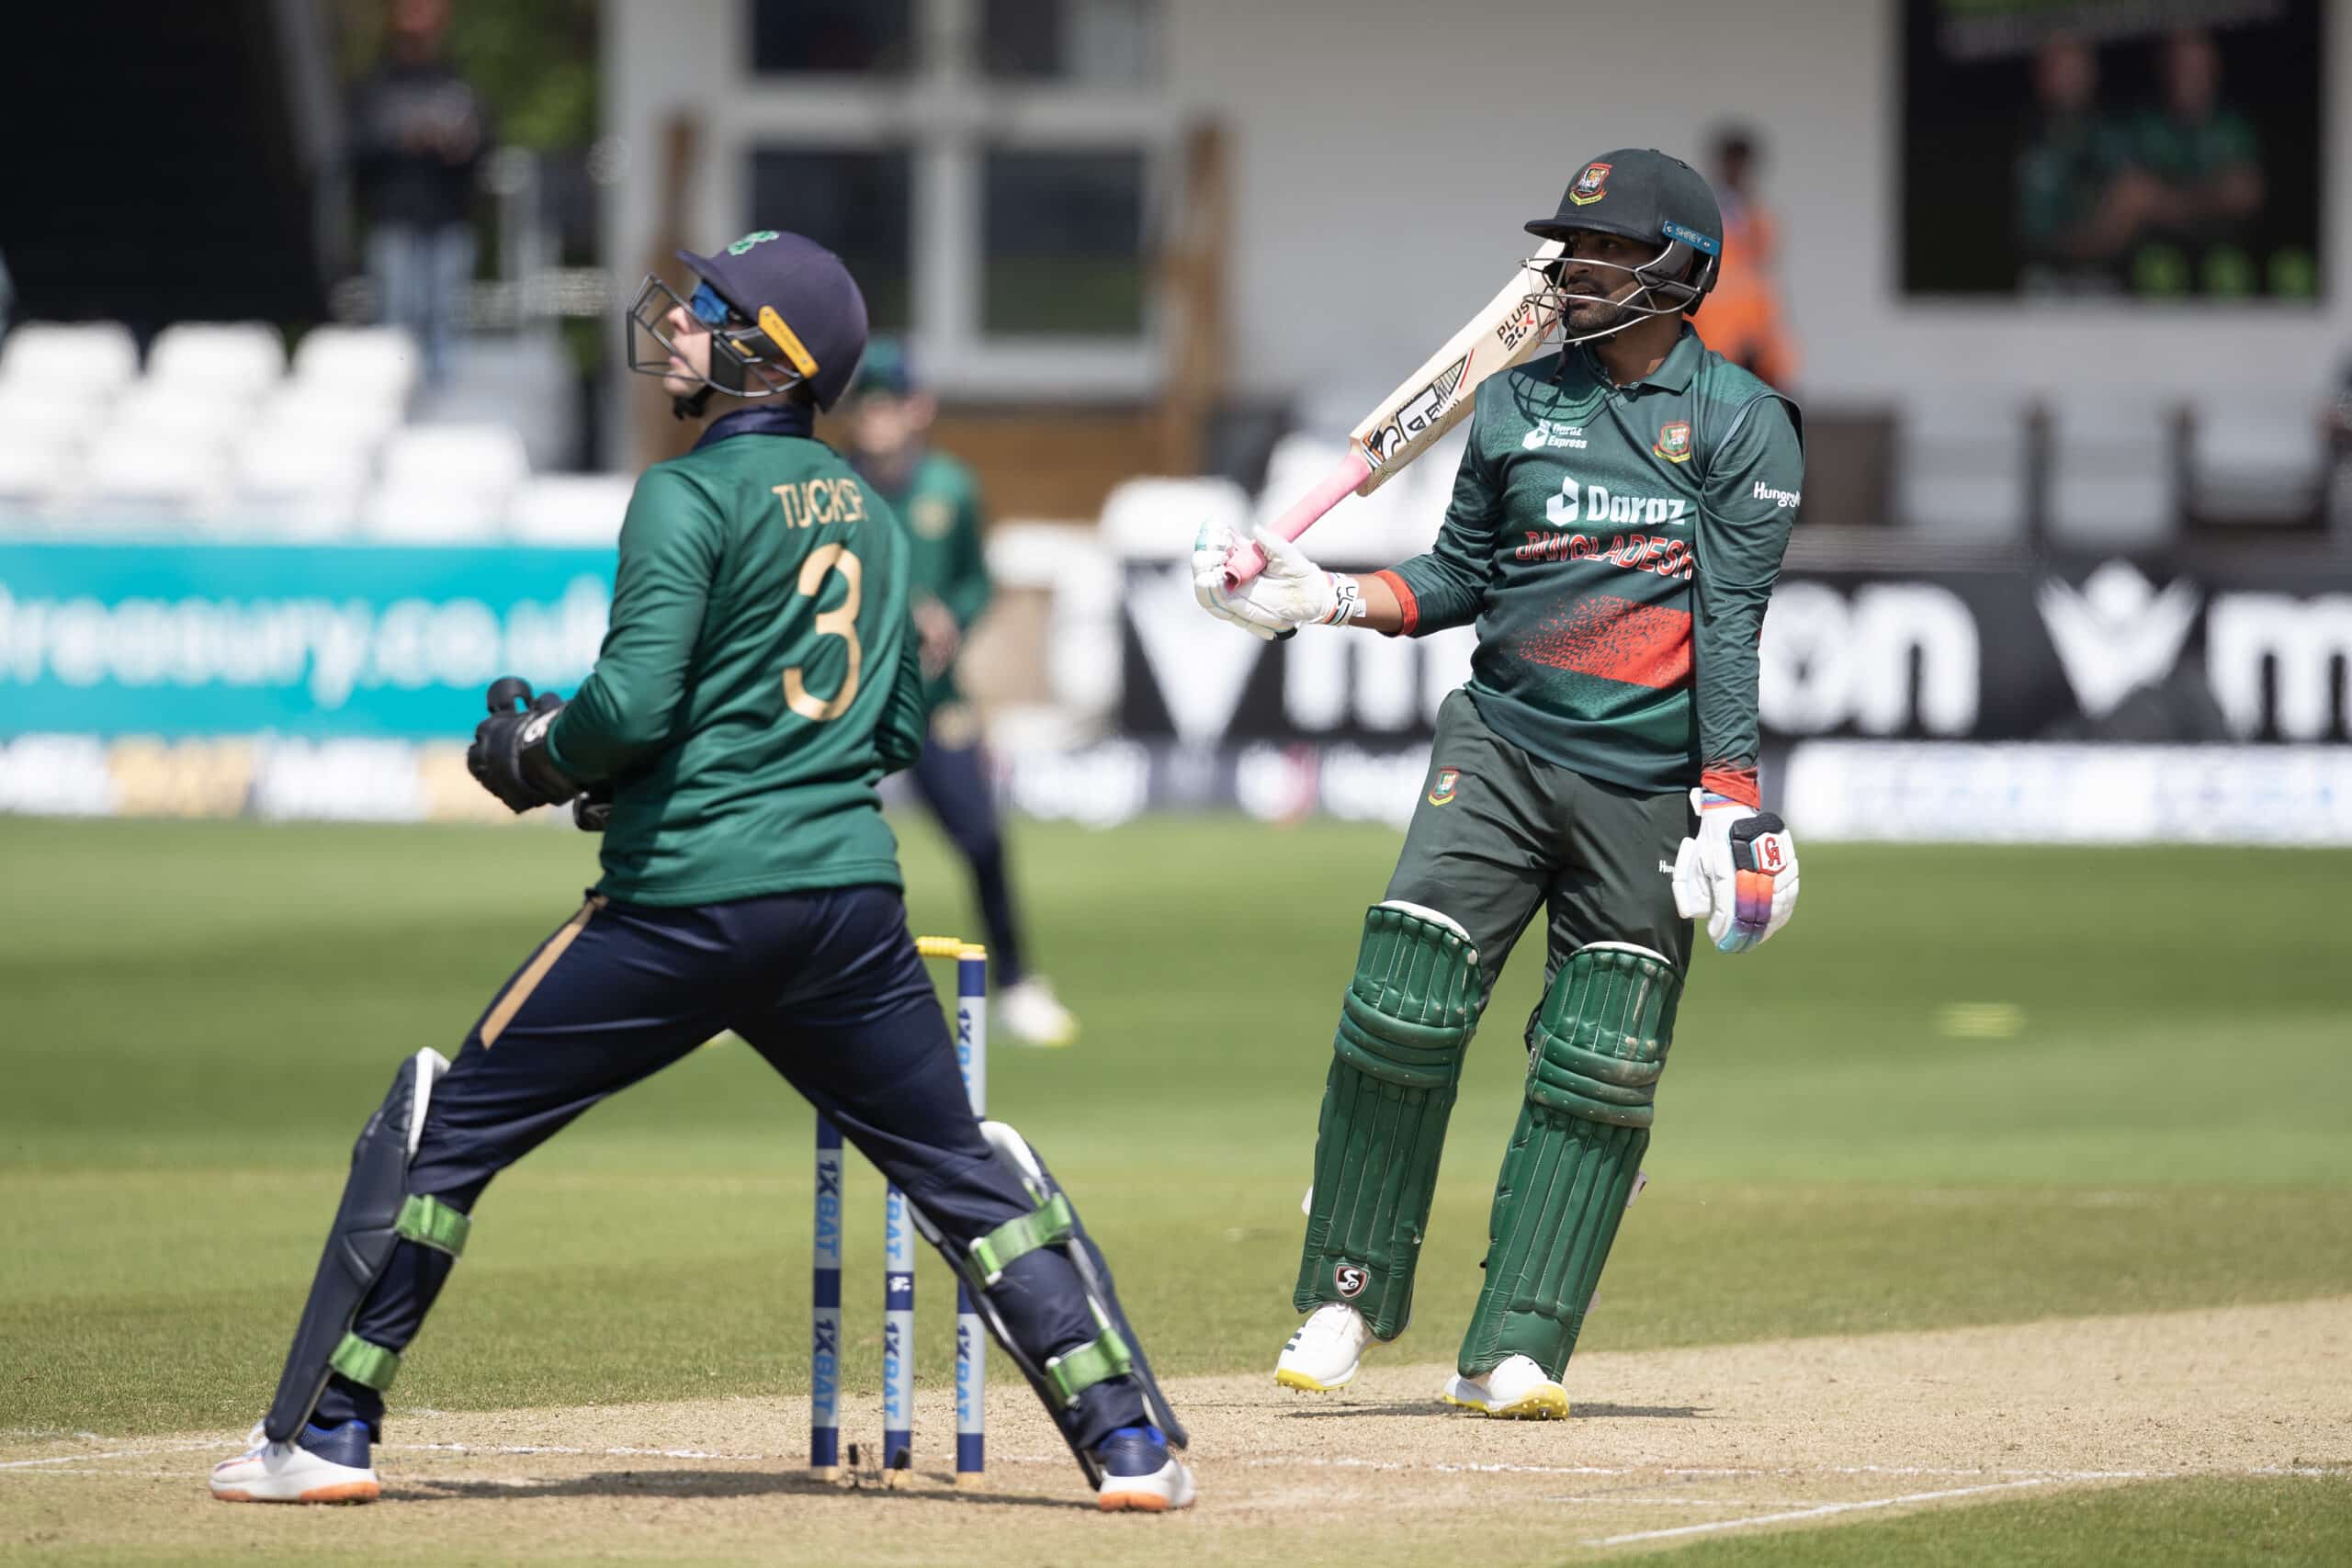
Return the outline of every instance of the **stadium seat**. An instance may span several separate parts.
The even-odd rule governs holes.
[[[113,442],[216,442],[225,446],[229,439],[250,424],[254,414],[251,402],[223,391],[186,385],[164,385],[139,383],[107,412],[98,439]]]
[[[102,532],[117,526],[168,523],[185,526],[210,515],[227,496],[229,475],[224,451],[216,442],[103,439],[93,445],[80,487],[74,494],[77,528]]]
[[[1100,537],[1115,555],[1129,559],[1170,560],[1189,558],[1196,532],[1205,523],[1220,523],[1245,533],[1251,525],[1251,504],[1246,491],[1229,479],[1215,478],[1142,478],[1121,482],[1106,497],[1099,524]]]
[[[359,512],[360,535],[374,540],[418,544],[467,544],[494,541],[500,537],[509,493],[482,487],[417,482],[384,485],[364,496]]]
[[[220,513],[221,531],[260,533],[277,537],[331,538],[355,532],[370,466],[369,448],[356,442],[307,442],[283,439],[280,431],[256,429],[239,445],[233,466],[233,491]]]
[[[0,531],[39,530],[49,526],[48,515],[70,491],[76,475],[76,457],[71,448],[57,444],[0,442]]]
[[[2010,396],[1984,389],[1947,389],[1948,396],[1926,398],[1907,405],[1898,424],[1895,479],[1897,515],[1905,525],[1954,538],[2003,539],[2022,536],[2028,514],[2028,434],[2024,411]]]
[[[412,338],[402,329],[380,327],[321,326],[303,336],[293,355],[293,379],[305,389],[337,396],[394,401],[404,406],[419,378],[419,355]]]
[[[395,432],[386,443],[381,465],[387,488],[430,487],[479,490],[494,493],[502,507],[509,493],[530,475],[527,457],[519,436],[509,427],[492,423],[413,425]]]
[[[112,396],[138,375],[137,345],[128,328],[119,322],[61,323],[28,321],[16,327],[0,344],[0,385],[35,389],[50,394],[87,401]]]
[[[2165,542],[2175,534],[2181,497],[2177,494],[2177,437],[2172,412],[2151,400],[2108,395],[2066,398],[2052,408],[2050,525],[2052,541],[2068,547],[2097,549],[2125,548]]]
[[[2190,431],[2187,511],[2197,520],[2218,524],[2303,521],[2312,517],[2325,487],[2327,462],[2319,412],[2308,400],[2285,400],[2270,403],[2226,399],[2197,409]]]
[[[227,323],[176,323],[163,330],[154,339],[148,355],[146,382],[148,386],[204,392],[243,401],[256,400],[285,376],[287,358],[282,338],[277,328],[256,321]]]
[[[508,510],[508,533],[514,539],[531,544],[610,547],[615,544],[636,481],[628,475],[560,475],[534,478],[521,486]]]
[[[0,380],[0,446],[74,446],[86,440],[95,426],[91,410],[76,400],[49,396],[33,387]]]

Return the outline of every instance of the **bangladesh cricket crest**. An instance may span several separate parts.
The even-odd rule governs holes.
[[[1586,166],[1570,187],[1568,195],[1570,202],[1579,207],[1598,202],[1606,195],[1605,185],[1612,165],[1604,162],[1596,162]]]
[[[1454,799],[1459,777],[1459,770],[1450,767],[1441,767],[1435,774],[1426,798],[1430,805],[1442,807]]]
[[[1677,464],[1687,462],[1690,457],[1690,426],[1687,422],[1676,421],[1662,425],[1657,441],[1652,447],[1654,456],[1666,461]]]

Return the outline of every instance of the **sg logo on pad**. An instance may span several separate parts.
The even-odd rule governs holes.
[[[1334,1269],[1334,1284],[1342,1298],[1352,1299],[1361,1294],[1368,1283],[1368,1272],[1361,1266],[1341,1262]]]

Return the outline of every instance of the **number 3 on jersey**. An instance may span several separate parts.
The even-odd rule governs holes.
[[[841,606],[817,614],[813,628],[819,636],[840,636],[846,643],[846,670],[838,690],[829,699],[808,692],[799,665],[785,670],[782,679],[786,704],[793,712],[819,723],[837,718],[850,706],[859,688],[862,650],[854,622],[861,604],[862,568],[859,558],[839,543],[830,543],[814,549],[803,563],[797,578],[797,592],[812,600],[820,595],[829,572],[837,569],[846,584],[846,594]]]

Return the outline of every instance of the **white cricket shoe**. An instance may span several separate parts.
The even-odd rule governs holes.
[[[1149,1425],[1115,1430],[1093,1454],[1101,1473],[1096,1504],[1101,1511],[1165,1512],[1192,1506],[1196,1495],[1195,1482],[1188,1467],[1172,1451],[1162,1431]]]
[[[1015,1044],[1046,1048],[1066,1047],[1075,1043],[1080,1032],[1078,1021],[1057,997],[1048,980],[1033,975],[1000,991],[993,1003],[993,1022]]]
[[[271,1442],[258,1424],[248,1436],[249,1451],[214,1466],[209,1481],[212,1495],[221,1501],[313,1504],[372,1502],[380,1495],[380,1483],[368,1460],[366,1426],[354,1422],[329,1434],[311,1427],[304,1436],[317,1435],[325,1454],[295,1441]],[[359,1460],[356,1465],[342,1462],[329,1453]],[[356,1427],[356,1443],[348,1430]]]
[[[1346,1386],[1357,1377],[1363,1351],[1374,1342],[1373,1333],[1361,1313],[1347,1303],[1332,1303],[1321,1305],[1303,1322],[1283,1348],[1278,1360],[1275,1381],[1281,1386],[1306,1392],[1329,1393]]]
[[[1480,1412],[1492,1417],[1527,1419],[1559,1419],[1567,1417],[1571,1409],[1565,1389],[1528,1356],[1513,1354],[1483,1377],[1473,1379],[1456,1375],[1450,1377],[1441,1397],[1446,1404]]]

